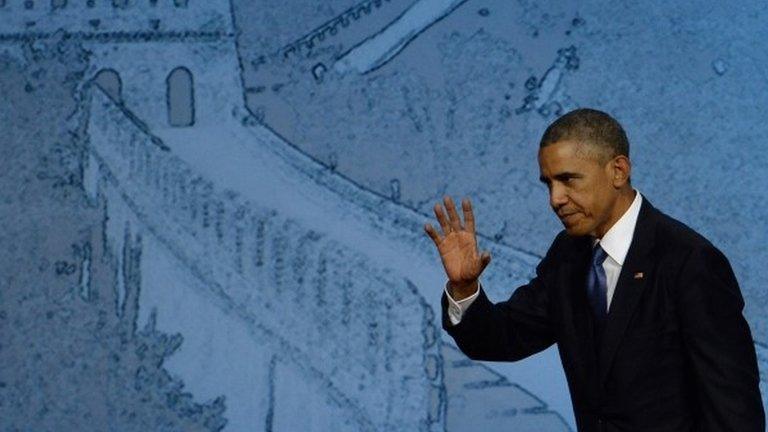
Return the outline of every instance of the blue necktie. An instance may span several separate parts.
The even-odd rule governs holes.
[[[607,316],[607,309],[606,305],[607,297],[607,283],[605,271],[602,265],[607,257],[607,253],[603,249],[599,243],[593,248],[592,258],[587,280],[587,293],[589,302],[597,325],[596,328],[601,331]]]

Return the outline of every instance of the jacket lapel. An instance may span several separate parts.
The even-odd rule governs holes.
[[[571,347],[578,353],[574,363],[575,367],[580,370],[580,374],[588,385],[596,384],[597,374],[597,365],[596,344],[592,316],[588,305],[585,287],[586,272],[591,254],[591,237],[573,237],[566,253],[566,259],[560,274],[560,283],[567,291],[566,297],[568,301],[563,304],[567,311],[564,316],[568,318],[574,341],[579,341]]]
[[[600,382],[603,383],[606,379],[616,352],[635,309],[650,278],[649,272],[653,271],[653,262],[651,252],[653,248],[655,233],[655,209],[644,196],[632,241],[619,276],[610,307],[598,355],[598,364],[600,372]]]

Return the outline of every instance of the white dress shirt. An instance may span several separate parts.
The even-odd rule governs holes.
[[[641,194],[635,190],[636,194],[632,203],[622,216],[605,234],[601,239],[593,238],[593,245],[599,242],[608,255],[603,264],[606,275],[607,289],[607,297],[606,306],[609,310],[620,272],[632,240],[642,201]],[[459,323],[464,313],[476,298],[479,293],[479,288],[473,295],[456,302],[451,296],[448,289],[448,283],[446,283],[445,290],[449,302],[448,313],[451,322],[454,326]]]

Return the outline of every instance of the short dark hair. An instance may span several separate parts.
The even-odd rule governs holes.
[[[588,108],[581,108],[570,111],[558,118],[547,127],[541,139],[539,149],[560,141],[571,140],[588,143],[597,147],[600,151],[599,159],[603,162],[620,155],[629,157],[629,142],[624,130],[618,121],[605,112]]]

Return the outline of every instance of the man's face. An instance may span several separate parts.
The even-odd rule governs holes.
[[[568,234],[574,236],[590,235],[601,238],[614,222],[614,209],[620,192],[614,180],[616,174],[612,161],[608,160],[604,164],[599,161],[598,150],[592,145],[569,140],[555,143],[540,149],[538,156],[540,171],[540,180],[548,186],[550,205],[563,224]]]

